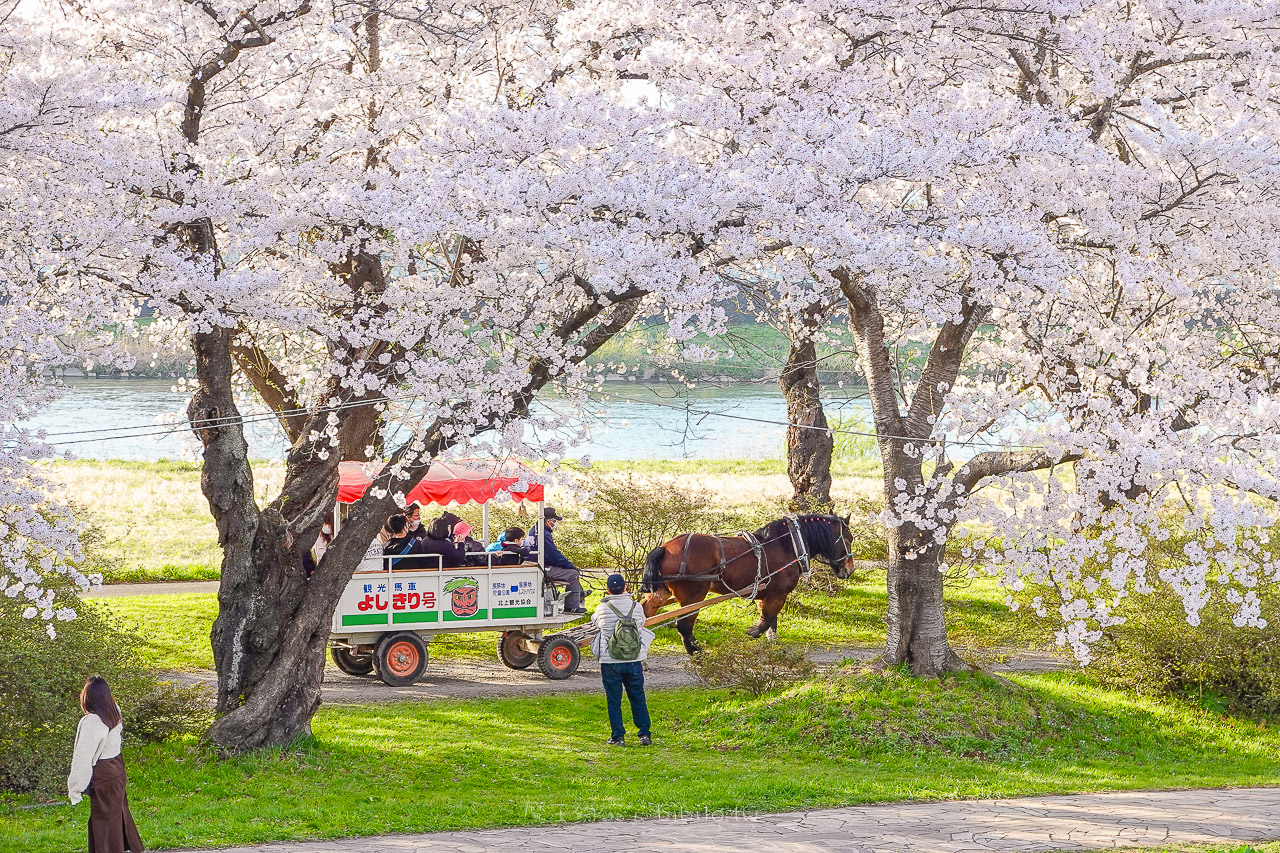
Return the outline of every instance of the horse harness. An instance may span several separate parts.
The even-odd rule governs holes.
[[[792,513],[784,517],[788,530],[787,535],[790,539],[795,559],[766,574],[767,560],[764,554],[764,546],[783,537],[779,536],[762,543],[755,534],[748,531],[739,531],[735,537],[743,539],[749,544],[756,558],[756,572],[749,596],[739,591],[732,591],[747,600],[755,600],[758,596],[761,585],[793,564],[800,563],[802,576],[808,577],[811,572],[810,553],[800,528],[798,517]],[[689,574],[688,569],[689,550],[694,534],[687,534],[682,551],[680,564],[676,580],[691,582],[718,580],[723,581],[723,571],[727,564],[724,548],[724,537],[715,536],[720,554],[719,562],[709,570],[696,574]],[[745,554],[733,559],[740,559]]]

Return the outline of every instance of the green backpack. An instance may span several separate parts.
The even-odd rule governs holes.
[[[608,606],[618,618],[611,635],[608,639],[607,648],[610,656],[617,661],[634,661],[638,659],[642,649],[642,643],[639,626],[633,616],[636,603],[633,601],[631,608],[625,616],[610,602]]]

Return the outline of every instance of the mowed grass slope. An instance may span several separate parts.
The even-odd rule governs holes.
[[[211,846],[298,839],[703,813],[763,812],[910,799],[985,797],[1125,789],[1280,783],[1280,734],[1264,725],[1221,717],[1188,705],[1102,689],[1076,675],[1017,676],[1007,682],[969,674],[925,683],[891,672],[882,676],[842,672],[754,700],[722,691],[680,690],[654,693],[655,747],[607,748],[604,698],[594,695],[322,708],[314,722],[314,738],[291,748],[218,761],[193,741],[129,749],[130,801],[148,847]],[[82,846],[86,806],[22,808],[13,802],[0,808],[0,851],[59,853]]]
[[[87,605],[110,613],[138,632],[144,642],[140,651],[146,663],[163,670],[213,669],[213,661],[208,636],[218,609],[215,594],[182,594],[87,600]],[[802,643],[817,647],[877,646],[884,642],[884,617],[887,599],[884,571],[870,571],[853,580],[838,582],[832,595],[805,586],[792,594],[779,620],[779,638],[784,642]],[[949,584],[945,590],[952,641],[966,653],[982,655],[994,649],[1049,647],[1053,635],[1050,622],[1030,619],[1025,612],[1014,614],[1004,605],[1004,595],[990,578],[983,577],[970,582]],[[695,627],[698,638],[709,646],[728,636],[741,634],[758,619],[754,605],[731,601],[703,610]],[[466,658],[494,660],[496,636],[495,632],[450,634],[431,641],[430,652],[433,661]],[[659,628],[654,653],[683,654],[683,647],[673,626]],[[586,602],[591,608],[600,598],[592,597]],[[821,566],[814,573],[828,571]]]

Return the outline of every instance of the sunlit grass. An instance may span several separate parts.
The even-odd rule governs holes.
[[[168,670],[213,669],[209,635],[218,608],[214,593],[93,599],[87,605],[112,613],[137,630],[143,640],[142,656],[149,665]],[[883,571],[872,571],[838,585],[833,596],[804,587],[792,594],[779,620],[779,635],[784,641],[827,647],[879,646],[884,640],[884,614],[887,596]],[[946,590],[950,631],[956,645],[977,652],[998,648],[1042,647],[1050,641],[1050,626],[1010,613],[993,581],[985,577],[963,585],[949,585]],[[730,601],[702,611],[696,627],[698,638],[710,645],[727,636],[741,634],[758,619],[754,604]],[[496,633],[457,633],[436,638],[430,645],[431,660],[495,660]],[[656,654],[683,654],[683,647],[676,632],[670,626],[660,629],[653,649]]]
[[[49,478],[66,486],[66,497],[82,507],[86,519],[103,530],[105,557],[115,564],[106,581],[181,580],[218,579],[221,559],[217,544],[216,528],[200,489],[200,467],[186,462],[62,461],[47,465]],[[263,463],[255,466],[255,486],[261,501],[281,485],[281,468]]]
[[[596,694],[322,708],[314,722],[314,738],[291,748],[219,761],[193,741],[127,749],[131,804],[149,847],[214,845],[679,814],[765,812],[911,799],[993,797],[1109,790],[1276,784],[1280,779],[1280,735],[1264,725],[1222,717],[1170,700],[1147,699],[1098,687],[1077,675],[1016,676],[1011,683],[968,675],[922,682],[891,672],[882,676],[838,674],[756,699],[708,689],[653,692],[656,743],[652,749],[607,747],[604,698]],[[85,806],[22,809],[15,800],[0,808],[0,851],[60,852],[82,845]]]

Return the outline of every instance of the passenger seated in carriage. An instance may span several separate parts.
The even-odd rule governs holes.
[[[414,553],[414,546],[417,540],[412,536],[406,516],[402,514],[393,514],[387,520],[385,527],[390,536],[384,543],[383,554],[398,556]]]
[[[516,554],[523,560],[528,558],[528,553],[523,544],[526,534],[525,530],[516,525],[505,530],[500,539],[489,546],[486,551],[493,552],[504,552]]]
[[[563,519],[553,507],[546,506],[543,513],[544,523],[542,534],[542,548],[545,559],[544,574],[552,580],[566,585],[565,614],[584,615],[588,612],[582,606],[586,594],[581,583],[579,570],[573,563],[557,546],[552,535],[554,530]],[[539,550],[538,532],[536,527],[529,531],[523,544],[528,554],[536,554]]]
[[[460,521],[453,527],[453,537],[455,542],[464,553],[481,552],[485,551],[484,545],[470,536],[473,529],[470,524],[464,521]]]
[[[434,520],[428,527],[425,538],[417,542],[417,549],[414,553],[440,555],[440,568],[459,568],[466,564],[464,550],[452,541],[449,523],[444,518]]]

